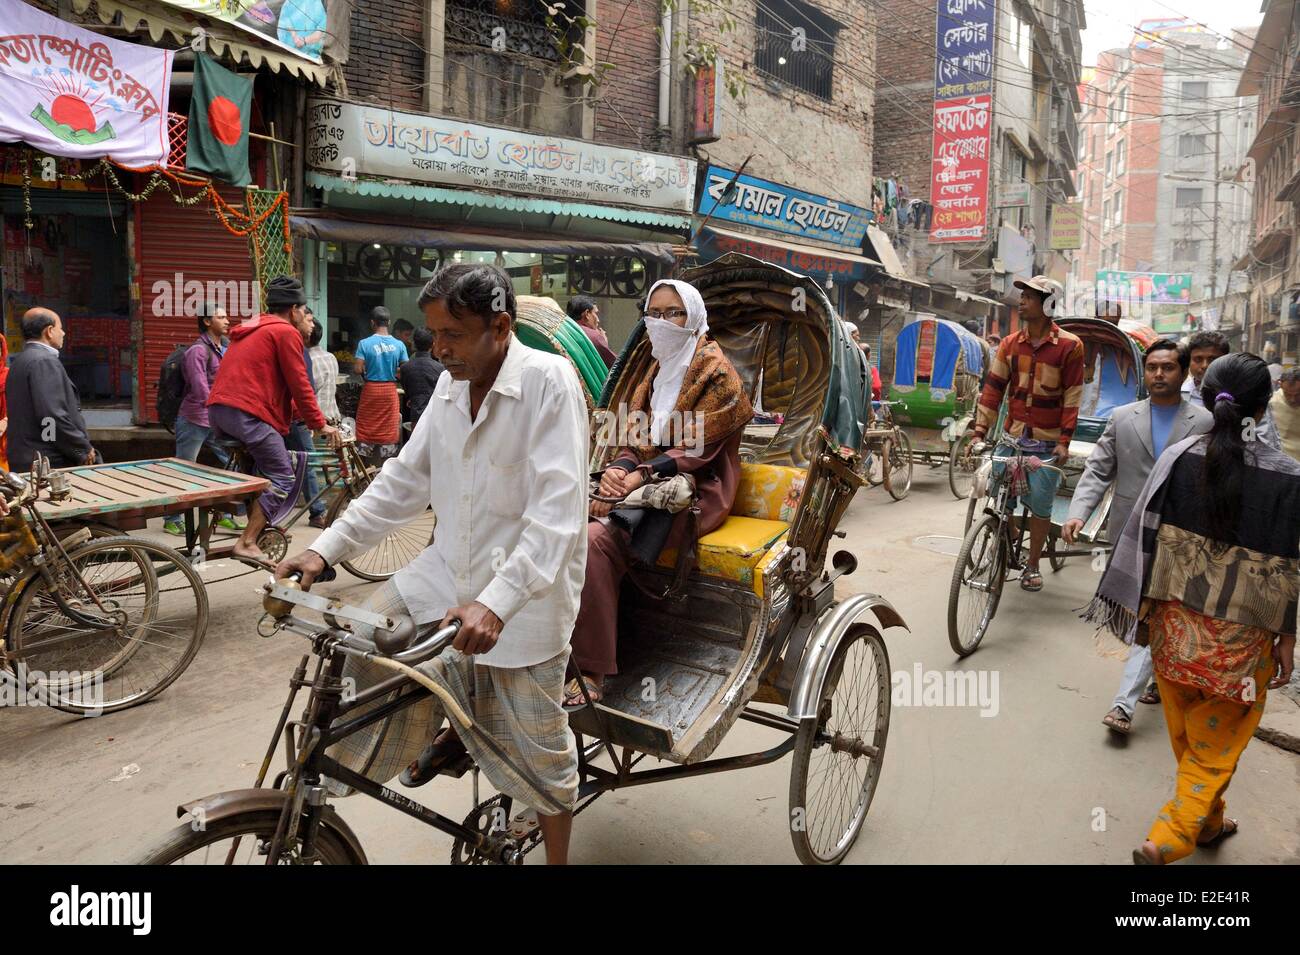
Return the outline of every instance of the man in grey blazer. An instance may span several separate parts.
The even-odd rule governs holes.
[[[1171,340],[1161,339],[1149,346],[1144,361],[1144,378],[1149,398],[1116,408],[1090,456],[1074,493],[1061,537],[1072,545],[1089,517],[1103,498],[1108,487],[1114,484],[1114,493],[1108,517],[1106,536],[1111,543],[1117,542],[1162,450],[1192,435],[1209,432],[1213,420],[1209,412],[1186,401],[1181,389],[1189,367],[1189,354]],[[1119,734],[1129,734],[1138,696],[1151,680],[1153,671],[1149,648],[1136,646],[1131,649],[1119,692],[1102,723]]]
[[[80,407],[79,396],[59,359],[65,335],[60,316],[47,308],[32,308],[22,316],[21,325],[26,347],[12,361],[6,389],[10,426],[8,430],[10,469],[15,472],[28,472],[37,452],[48,458],[52,467],[68,467],[95,462],[96,453],[90,442]]]

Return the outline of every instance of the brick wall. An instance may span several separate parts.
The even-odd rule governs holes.
[[[353,5],[351,23],[351,46],[345,74],[349,98],[416,112],[423,112],[425,61],[424,57],[423,14],[424,4],[413,0],[369,0]]]
[[[599,0],[595,18],[597,22],[596,62],[613,64],[596,94],[595,119],[595,140],[632,147],[654,148],[658,106],[658,73],[655,68],[659,61],[658,5],[640,0]]]
[[[881,178],[897,174],[913,198],[929,199],[931,172],[933,96],[935,51],[935,15],[928,7],[913,0],[880,0],[877,22],[881,37],[877,60],[880,77],[877,84],[874,119],[875,141],[873,160],[874,175]]]

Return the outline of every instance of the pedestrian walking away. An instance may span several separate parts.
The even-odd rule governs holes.
[[[259,473],[271,481],[271,485],[251,507],[245,529],[232,549],[234,556],[261,562],[265,558],[256,543],[266,524],[275,525],[291,511],[304,482],[307,462],[305,455],[290,452],[285,444],[295,404],[307,425],[333,441],[338,431],[324,420],[308,377],[303,347],[312,329],[305,309],[306,298],[299,280],[280,275],[266,285],[267,312],[245,321],[231,332],[231,344],[221,362],[208,399],[210,422],[217,436],[235,440],[245,447]]]
[[[1260,441],[1247,440],[1246,418],[1259,418],[1273,390],[1266,362],[1251,354],[1234,354],[1215,360],[1202,379],[1213,429],[1169,446],[1158,460],[1128,520],[1095,596],[1082,615],[1101,626],[1097,639],[1120,650],[1144,642],[1149,645],[1177,767],[1175,796],[1158,813],[1144,843],[1133,854],[1135,864],[1161,864],[1176,861],[1237,831],[1237,822],[1227,817],[1224,794],[1261,717],[1268,689],[1284,686],[1293,672],[1300,552],[1300,464]]]
[[[401,416],[396,382],[398,367],[409,359],[404,342],[389,333],[390,314],[387,308],[380,306],[373,310],[371,320],[372,335],[358,343],[355,353],[354,371],[364,377],[364,382],[356,414],[357,450],[365,457],[380,461],[397,453],[400,437]]]
[[[56,468],[96,463],[97,454],[90,441],[81,409],[79,394],[58,356],[65,343],[65,333],[60,316],[49,309],[38,307],[25,311],[20,323],[25,345],[10,367],[5,387],[8,418],[12,425],[7,431],[10,469],[16,472],[29,472],[36,454],[44,456]]]
[[[1118,542],[1131,512],[1155,464],[1167,446],[1209,431],[1213,420],[1206,410],[1187,401],[1181,388],[1189,367],[1188,353],[1172,340],[1160,339],[1148,346],[1144,363],[1144,379],[1149,398],[1116,408],[1088,459],[1071,500],[1068,518],[1062,528],[1062,539],[1071,546],[1109,487],[1115,487],[1107,522],[1107,541]],[[1148,647],[1133,646],[1129,655],[1118,692],[1102,723],[1117,734],[1126,735],[1131,731],[1137,702],[1160,703],[1158,693],[1152,694],[1153,666]]]
[[[330,565],[368,547],[431,505],[439,530],[433,541],[371,598],[370,608],[385,614],[409,613],[422,629],[461,621],[453,648],[419,667],[448,690],[497,743],[496,753],[473,732],[462,737],[449,729],[434,737],[445,715],[435,699],[413,705],[341,744],[335,755],[343,765],[385,782],[405,766],[402,783],[419,786],[468,752],[496,788],[537,811],[549,863],[565,862],[578,781],[578,750],[561,704],[571,633],[584,580],[588,450],[586,403],[570,365],[562,358],[531,349],[514,338],[515,299],[509,276],[495,266],[464,263],[445,266],[427,283],[419,299],[446,370],[408,443],[307,551],[276,567],[278,578],[298,571],[306,588]],[[350,660],[343,679],[356,679],[358,692],[392,674],[371,663]],[[498,754],[527,767],[563,811],[556,813]]]
[[[1021,290],[1019,313],[1025,327],[1001,340],[991,364],[978,404],[970,453],[977,454],[983,450],[985,437],[998,418],[1004,395],[1010,389],[1007,421],[995,456],[1023,455],[1060,466],[1068,460],[1070,441],[1077,423],[1084,378],[1084,348],[1081,340],[1052,321],[1061,295],[1058,284],[1044,274],[1013,283]],[[1030,509],[1030,550],[1021,579],[1022,590],[1039,591],[1044,586],[1039,562],[1049,532],[1052,508],[1060,476],[1057,470],[1037,467],[1030,461],[1027,502]],[[996,464],[993,475],[1000,478],[1005,466]]]

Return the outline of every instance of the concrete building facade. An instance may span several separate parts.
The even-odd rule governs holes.
[[[1248,197],[1235,175],[1253,135],[1252,103],[1236,95],[1249,33],[1230,38],[1181,28],[1166,31],[1140,30],[1129,47],[1100,54],[1085,114],[1084,202],[1088,217],[1083,249],[1072,276],[1080,287],[1090,286],[1101,271],[1191,274],[1189,297],[1180,304],[1152,305],[1150,314],[1139,316],[1170,333],[1198,326],[1207,311],[1210,325],[1218,324],[1234,261],[1244,249],[1248,233]]]
[[[1248,249],[1236,266],[1248,274],[1248,292],[1242,296],[1246,346],[1259,353],[1272,343],[1284,365],[1300,362],[1300,241],[1297,237],[1300,216],[1300,140],[1295,127],[1300,118],[1300,4],[1294,0],[1269,0],[1264,7],[1264,16],[1243,71],[1237,93],[1257,97],[1257,128],[1241,172],[1252,190],[1252,215]]]
[[[1080,31],[1087,25],[1080,0],[1044,0],[1031,4],[997,0],[995,31],[988,229],[983,237],[973,242],[935,244],[923,229],[892,223],[892,235],[916,277],[955,294],[975,293],[1009,306],[1019,295],[1012,285],[1014,278],[1045,272],[1065,282],[1074,254],[1048,249],[1052,206],[1075,198],[1079,142]],[[912,197],[930,201],[936,24],[934,16],[918,16],[914,1],[882,0],[880,21],[907,23],[907,30],[889,39],[890,56],[882,58],[876,125],[875,175],[898,177]],[[996,330],[1003,332],[1016,324],[1013,307],[995,311]]]

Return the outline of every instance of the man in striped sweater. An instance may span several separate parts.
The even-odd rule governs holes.
[[[1008,413],[996,453],[997,457],[1019,453],[1059,467],[1068,459],[1070,443],[1077,421],[1084,378],[1084,350],[1082,341],[1051,320],[1061,298],[1060,286],[1045,275],[1013,283],[1021,290],[1019,313],[1023,328],[1000,341],[979,401],[972,448],[978,454],[990,429],[996,423],[1005,394],[1008,400]],[[1052,508],[1060,473],[1045,469],[1029,472],[1027,502],[1031,512],[1029,557],[1021,579],[1022,590],[1040,591],[1044,583],[1038,564],[1050,527]],[[995,476],[1005,468],[995,465]]]

